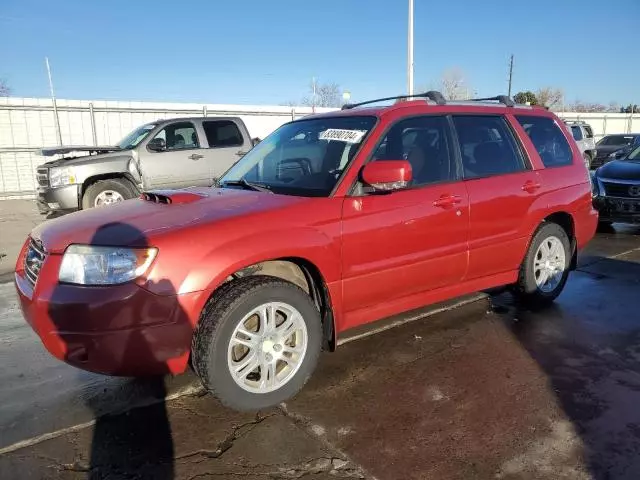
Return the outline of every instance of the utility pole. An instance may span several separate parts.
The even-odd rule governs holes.
[[[312,112],[315,113],[316,107],[316,79],[314,76],[312,79]]]
[[[54,117],[54,121],[55,123],[59,146],[62,146],[62,139],[59,118],[57,108],[56,98],[55,97],[53,85],[51,72],[48,57],[45,57],[45,61],[47,70],[50,89],[53,107]]]
[[[408,23],[408,62],[407,66],[408,88],[408,95],[413,95],[414,91],[414,67],[413,50],[414,44],[413,40],[414,12],[414,0],[409,0]]]
[[[509,74],[508,91],[508,97],[511,97],[512,85],[513,64],[514,62],[514,55],[512,54],[510,58]]]

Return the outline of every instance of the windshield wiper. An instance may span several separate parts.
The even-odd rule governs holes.
[[[267,187],[262,185],[249,182],[243,178],[239,180],[224,181],[221,184],[222,187],[229,186],[239,186],[252,190],[256,191],[269,193],[273,194],[274,192]]]

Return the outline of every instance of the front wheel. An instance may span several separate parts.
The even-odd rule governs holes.
[[[517,284],[515,285],[514,292],[519,299],[534,306],[547,304],[551,302],[562,292],[568,277],[571,255],[570,240],[564,229],[555,223],[545,223],[538,230],[532,240],[525,258],[521,266]]]
[[[229,282],[222,286],[205,308],[192,341],[192,364],[204,386],[226,406],[241,411],[262,409],[274,406],[292,397],[303,387],[315,369],[321,348],[322,338],[321,320],[319,312],[309,296],[297,286],[277,278],[265,276],[252,276]]]
[[[82,198],[82,208],[86,209],[111,205],[129,199],[134,198],[135,194],[133,185],[129,181],[122,179],[115,178],[96,181],[87,187]]]

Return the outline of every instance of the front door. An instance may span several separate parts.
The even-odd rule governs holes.
[[[412,164],[413,180],[409,188],[388,194],[364,193],[361,188],[358,193],[345,199],[343,209],[343,305],[345,323],[341,328],[348,328],[376,317],[376,307],[395,302],[399,307],[407,297],[463,281],[467,266],[467,232],[469,217],[469,203],[464,184],[459,181],[447,117],[441,116],[424,116],[401,120],[392,127],[371,160],[407,159]]]
[[[509,272],[517,269],[521,264],[530,234],[527,230],[532,206],[541,192],[542,184],[538,172],[534,171],[528,160],[523,156],[508,122],[502,115],[455,115],[453,119],[462,159],[465,181],[470,203],[469,248],[469,268],[466,278],[470,279]]]
[[[165,148],[161,151],[153,151],[145,146],[141,148],[140,162],[145,188],[182,188],[192,186],[210,186],[209,177],[209,170],[204,154],[205,150],[200,147],[200,143],[195,126],[192,122],[184,121],[168,124],[149,140],[160,139],[164,140]]]
[[[248,135],[243,135],[237,123],[230,119],[212,119],[203,121],[202,125],[208,144],[209,148],[204,150],[205,160],[208,166],[211,180],[210,185],[219,178],[234,164],[245,154],[252,148]]]

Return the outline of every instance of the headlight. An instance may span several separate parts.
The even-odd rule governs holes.
[[[104,285],[121,284],[137,278],[145,273],[157,254],[157,248],[132,248],[79,245],[71,245],[65,251],[59,273],[59,281],[69,283],[85,285]]]
[[[618,150],[614,152],[608,155],[610,159],[615,159],[619,158],[624,155],[624,150]]]
[[[49,170],[49,181],[51,187],[57,187],[59,186],[75,184],[76,180],[75,169],[70,166],[65,167],[54,167]]]

